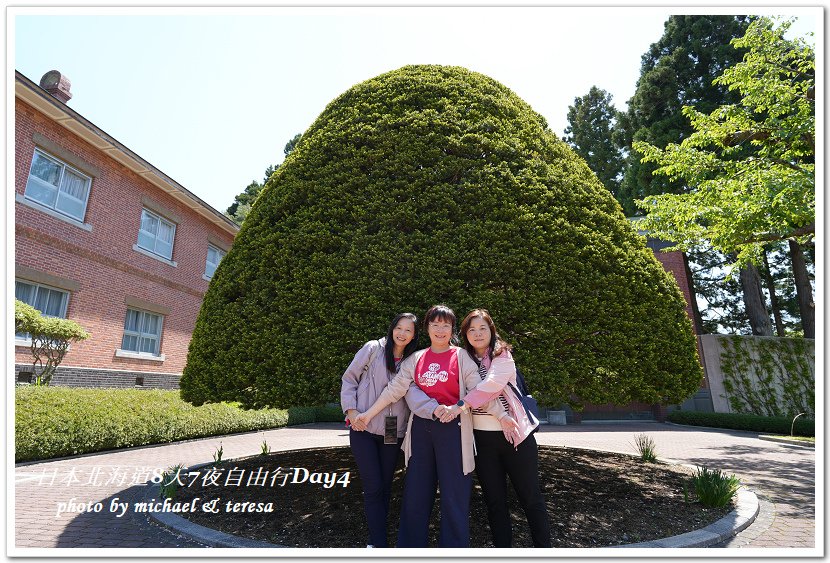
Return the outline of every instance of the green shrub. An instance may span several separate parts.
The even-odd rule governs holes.
[[[89,333],[84,330],[82,326],[72,320],[45,316],[37,309],[16,299],[15,304],[15,333],[27,332],[31,340],[30,348],[33,359],[33,368],[36,376],[35,385],[48,385],[72,342],[82,341],[90,337]]]
[[[793,426],[792,419],[787,417],[769,417],[749,414],[729,413],[720,413],[685,411],[674,411],[669,413],[667,419],[671,422],[688,425],[731,429],[774,434],[789,435]],[[806,436],[815,436],[815,420],[799,417],[795,422],[793,429],[795,435]]]
[[[689,503],[691,494],[696,496],[698,501],[706,507],[719,508],[727,506],[740,487],[740,481],[735,475],[727,476],[719,470],[712,470],[705,467],[698,469],[689,481],[690,487],[684,487],[684,498]]]
[[[334,406],[329,405],[321,407],[317,407],[315,410],[315,422],[338,422],[343,423],[345,418],[343,411],[339,405]]]
[[[105,450],[285,426],[289,421],[289,415],[285,410],[269,409],[253,411],[222,403],[196,407],[180,399],[178,391],[159,390],[107,389],[89,389],[58,387],[20,387],[15,389],[15,458],[17,462],[66,456]]]
[[[287,409],[288,411],[288,425],[298,425],[316,422],[316,407],[292,407]]]
[[[513,92],[489,77],[459,67],[407,66],[354,86],[329,104],[263,188],[229,251],[214,275],[197,319],[181,384],[183,398],[197,405],[208,402],[239,401],[246,405],[286,407],[337,400],[341,375],[361,344],[384,334],[391,317],[404,310],[422,314],[431,305],[444,302],[461,315],[478,306],[491,310],[503,336],[514,345],[528,383],[540,403],[680,403],[697,389],[703,376],[683,298],[672,276],[665,271],[588,166],[548,128],[546,121]]]

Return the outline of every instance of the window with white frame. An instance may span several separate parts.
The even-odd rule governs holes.
[[[146,209],[142,209],[141,224],[138,236],[137,246],[143,249],[168,259],[172,259],[172,254],[176,225],[173,223]]]
[[[209,244],[207,254],[205,272],[205,277],[212,278],[213,275],[220,262],[226,254],[226,252],[214,246]]]
[[[88,199],[91,182],[90,178],[56,158],[43,152],[39,149],[35,149],[24,197],[62,214],[83,222]]]
[[[126,315],[121,349],[125,351],[158,356],[162,331],[163,316],[157,314],[129,308]]]
[[[20,280],[15,280],[15,298],[33,307],[41,312],[44,316],[66,318],[67,309],[69,297],[69,292],[63,290],[57,289],[32,282]],[[28,340],[31,336],[27,333],[16,333],[16,339]]]

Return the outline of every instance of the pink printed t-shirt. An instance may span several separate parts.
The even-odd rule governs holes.
[[[440,404],[449,406],[457,404],[459,397],[459,367],[457,355],[458,349],[452,348],[444,352],[436,353],[429,348],[416,365],[415,382],[429,397],[434,399]]]

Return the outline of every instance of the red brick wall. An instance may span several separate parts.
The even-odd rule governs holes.
[[[209,234],[229,248],[233,237],[155,186],[25,103],[16,100],[15,125],[15,189],[18,194],[24,193],[35,145],[33,135],[37,132],[98,169],[101,175],[93,178],[84,222],[93,226],[91,232],[19,203],[15,203],[15,263],[38,271],[79,282],[81,288],[70,294],[67,317],[80,323],[93,335],[89,340],[72,345],[62,365],[136,371],[181,373],[195,320],[209,283],[203,279]],[[117,358],[114,351],[120,347],[127,306],[124,299],[128,295],[170,309],[164,320],[160,351],[166,357],[164,362]],[[172,260],[178,263],[175,267],[135,251],[142,207],[142,197],[149,198],[178,216]],[[27,348],[17,347],[16,363],[30,363],[30,355]]]
[[[656,257],[666,271],[671,272],[683,294],[686,304],[686,311],[693,324],[693,330],[695,334],[700,334],[700,327],[697,320],[698,315],[694,298],[692,291],[692,285],[686,259],[684,253],[677,251],[669,252],[655,251]]]

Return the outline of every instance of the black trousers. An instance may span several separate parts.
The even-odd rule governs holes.
[[[538,473],[538,448],[533,435],[529,436],[515,449],[505,438],[501,431],[490,431],[474,430],[477,451],[476,462],[476,473],[484,495],[492,537],[495,547],[512,547],[512,533],[507,501],[507,488],[506,477],[509,476],[521,506],[525,513],[530,529],[534,547],[551,547],[549,517],[539,484]]]

